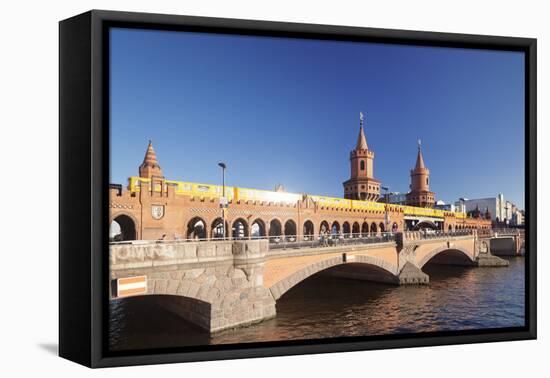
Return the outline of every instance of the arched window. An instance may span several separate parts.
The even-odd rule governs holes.
[[[206,237],[206,225],[203,219],[202,219],[198,217],[194,217],[189,222],[188,221],[186,238],[189,239],[205,239]]]
[[[278,219],[274,219],[270,222],[269,231],[269,236],[274,237],[283,235],[282,234],[282,228],[281,224]]]
[[[314,231],[314,224],[309,220],[308,220],[304,223],[303,228],[303,234],[305,239],[308,240],[309,240],[312,235],[313,237]]]
[[[137,235],[136,225],[132,218],[123,214],[116,217],[112,222],[110,228],[110,237],[112,241],[122,241],[135,240]]]
[[[354,237],[358,237],[360,234],[360,226],[358,222],[354,222],[352,226],[352,236]]]
[[[369,227],[367,222],[365,222],[362,224],[361,231],[362,236],[366,236],[369,232]]]
[[[360,170],[365,170],[365,164],[364,160],[361,160],[360,163]]]
[[[251,237],[256,238],[265,237],[266,235],[265,228],[265,224],[261,219],[257,219],[252,223],[251,230]]]
[[[296,239],[297,231],[295,222],[292,220],[287,220],[284,225],[284,234],[287,241],[295,241]]]
[[[332,235],[336,235],[340,233],[340,224],[336,221],[334,221],[331,228],[331,233]]]
[[[322,221],[320,227],[320,231],[319,229],[320,234],[324,234],[329,232],[329,225],[327,221]]]
[[[245,220],[241,218],[235,220],[232,225],[232,237],[236,239],[243,239],[248,237],[248,226]]]
[[[348,222],[344,222],[342,228],[343,226],[343,233],[345,237],[349,237],[351,232],[351,227],[349,223]]]
[[[224,232],[226,237],[229,235],[228,224],[227,220],[225,223],[225,228],[222,218],[218,218],[213,221],[213,222],[211,226],[211,230],[212,238],[215,239],[224,238]]]

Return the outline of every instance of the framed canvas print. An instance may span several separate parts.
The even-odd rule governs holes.
[[[529,339],[536,338],[536,118],[536,40],[532,39],[101,11],[92,11],[60,22],[60,356],[93,367],[97,367]]]

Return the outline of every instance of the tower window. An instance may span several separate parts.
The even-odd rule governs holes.
[[[361,160],[360,163],[360,170],[365,170],[365,164],[364,160]]]
[[[429,185],[429,179],[427,176],[426,181],[426,185]]]

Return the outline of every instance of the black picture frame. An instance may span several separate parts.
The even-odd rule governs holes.
[[[60,22],[59,83],[59,162],[59,213],[59,356],[90,367],[100,367],[303,354],[394,348],[535,339],[537,326],[536,307],[536,39],[335,26],[152,14],[93,10]],[[399,44],[521,51],[525,53],[525,135],[526,251],[526,326],[521,328],[447,332],[376,337],[348,337],[339,339],[277,342],[139,351],[109,354],[106,342],[108,291],[108,206],[109,138],[108,127],[109,86],[107,29],[112,26],[135,27],[149,29],[195,31],[336,40],[379,42]]]

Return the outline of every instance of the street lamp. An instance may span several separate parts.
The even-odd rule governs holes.
[[[226,234],[225,213],[225,209],[227,206],[227,200],[225,196],[225,176],[226,164],[222,162],[221,162],[217,165],[222,168],[222,197],[220,200],[220,206],[222,209],[222,228],[223,238],[225,241]]]

